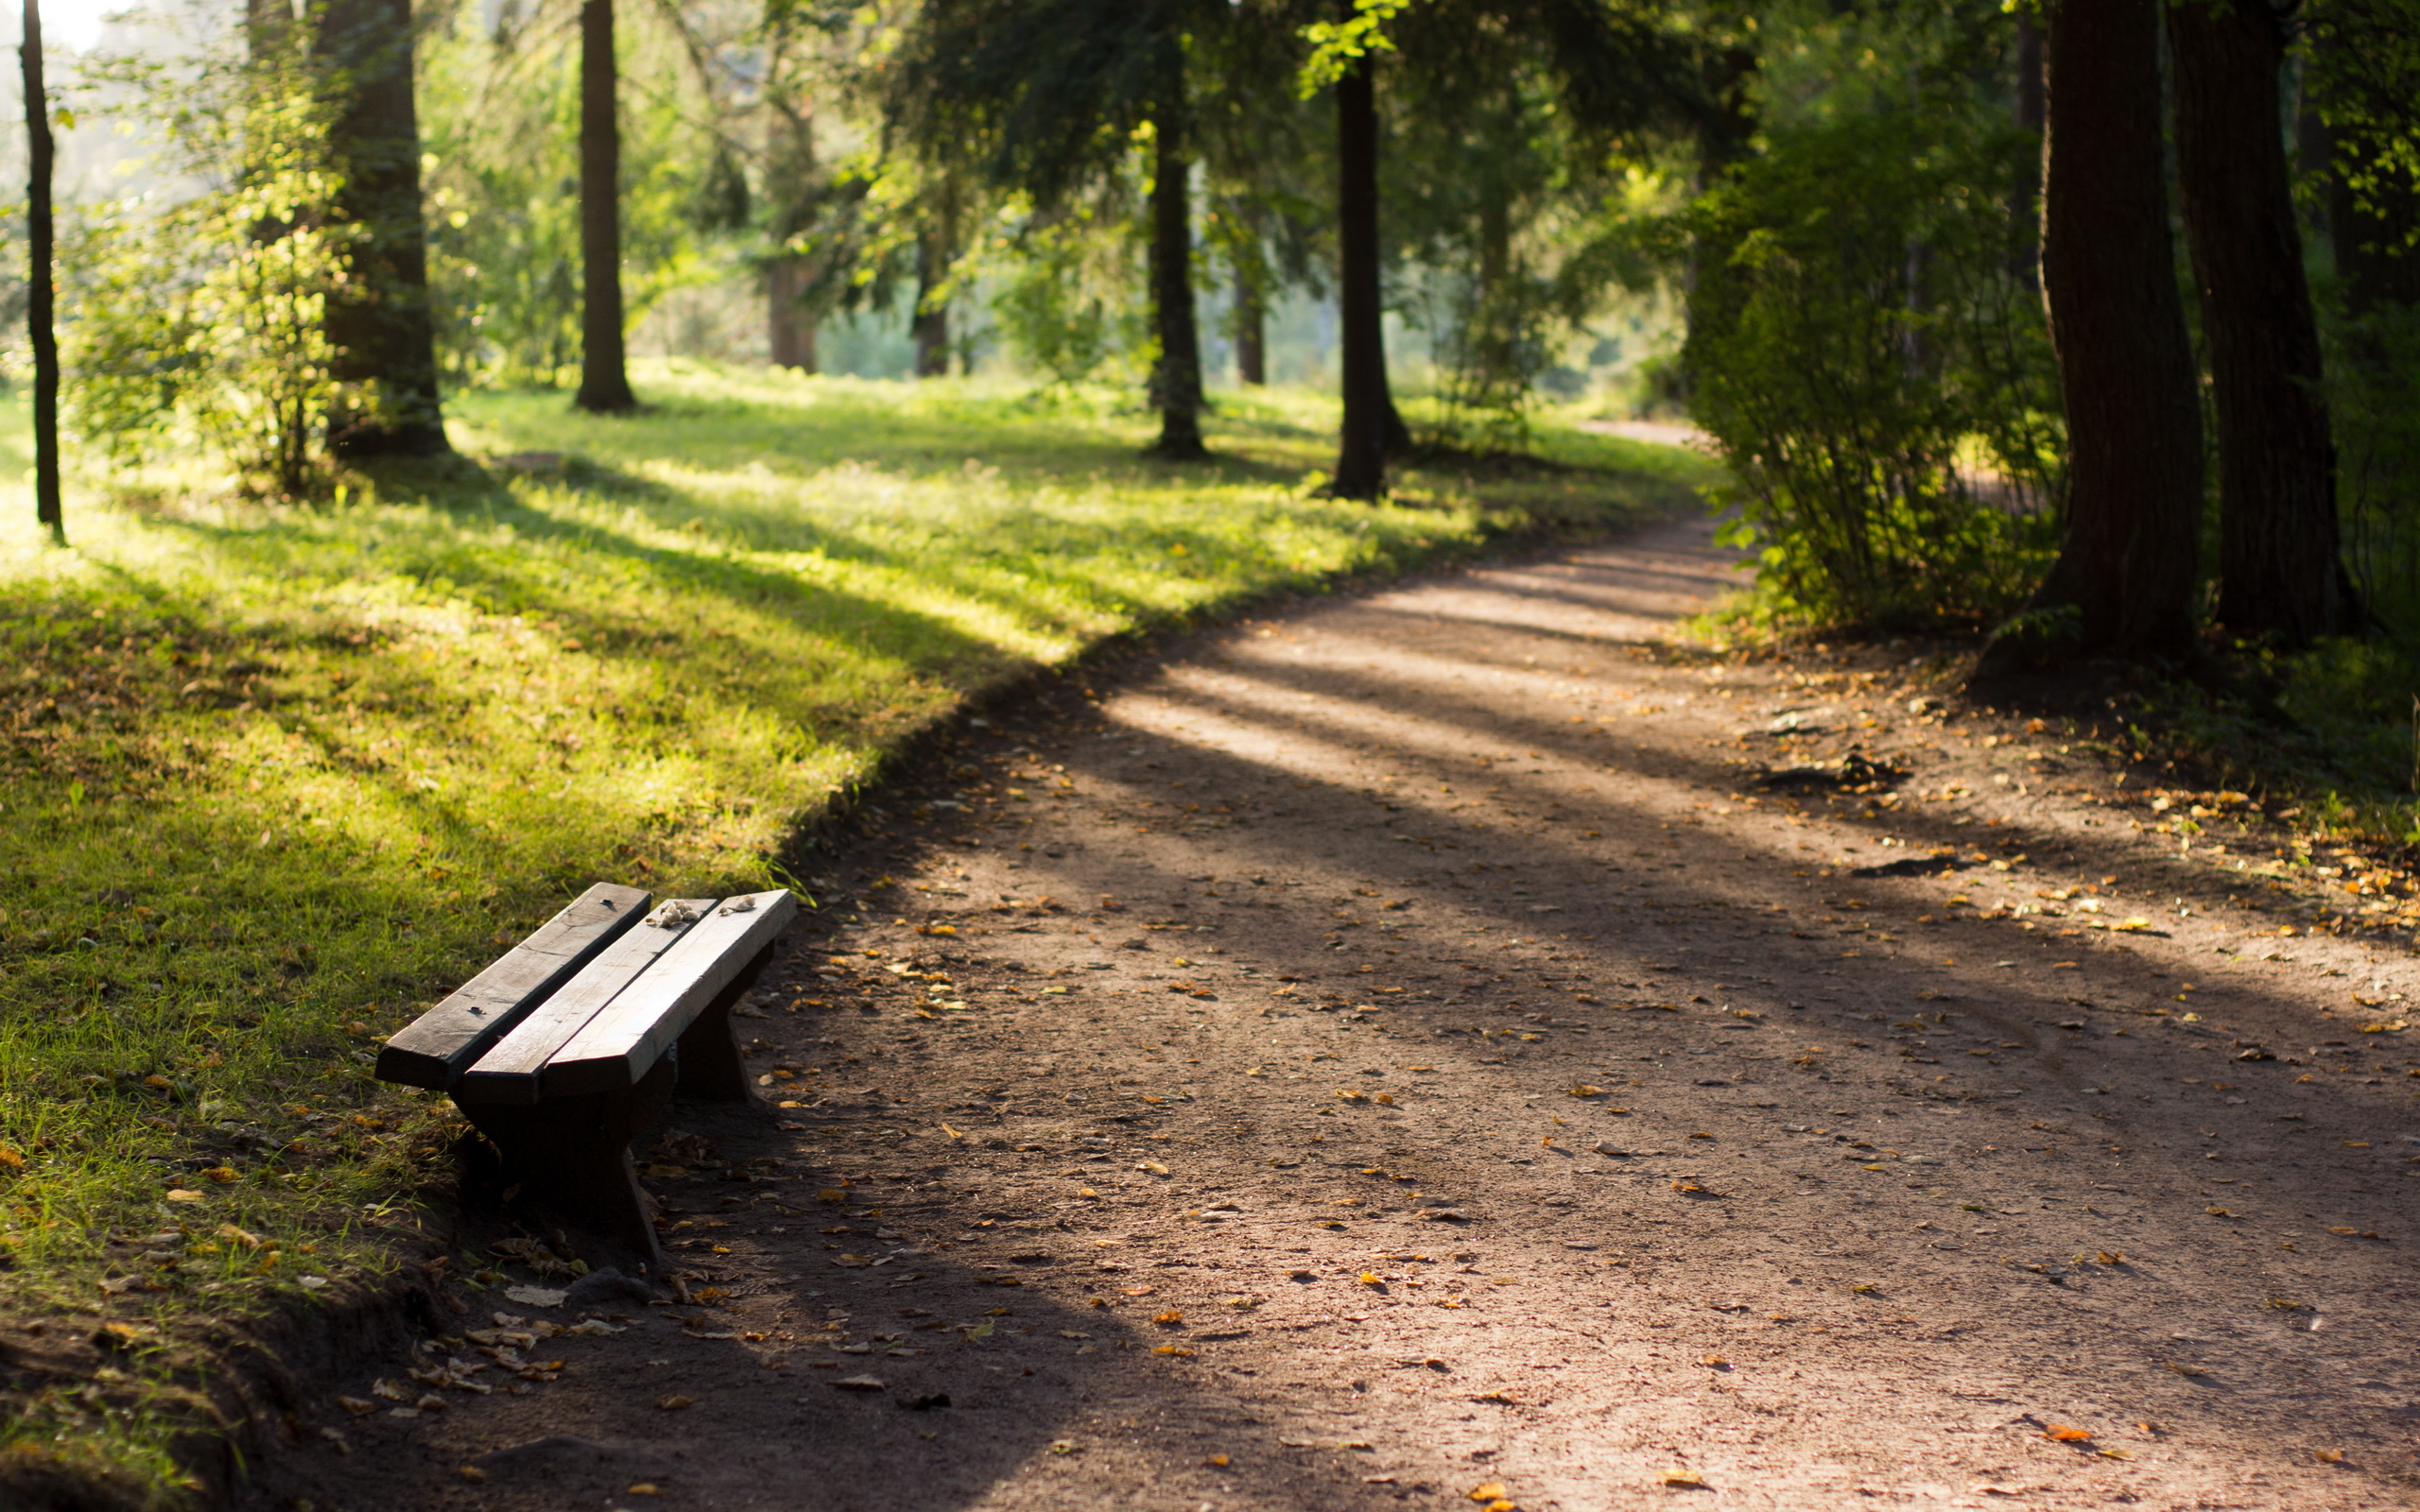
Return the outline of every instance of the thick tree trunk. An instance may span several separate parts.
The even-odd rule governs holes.
[[[583,264],[582,369],[575,407],[597,413],[623,413],[638,407],[627,377],[619,265],[620,253],[618,185],[619,153],[614,0],[583,0],[580,17],[581,63],[580,176],[579,187]]]
[[[2321,636],[2353,630],[2360,618],[2340,554],[2334,449],[2325,402],[2319,336],[2305,271],[2282,131],[2279,78],[2288,39],[2268,0],[2203,0],[2168,8],[2168,35],[2174,63],[2178,178],[2211,375],[2217,425],[2221,519],[2219,623],[2231,632],[2297,648]]]
[[[421,190],[421,150],[414,98],[414,34],[410,0],[329,0],[320,12],[317,42],[323,61],[334,69],[342,103],[334,127],[334,143],[344,179],[337,208],[340,217],[363,225],[367,235],[347,255],[347,280],[327,304],[323,326],[336,353],[332,369],[337,382],[357,387],[329,416],[330,447],[338,456],[432,455],[450,453],[441,411]]]
[[[1338,222],[1340,248],[1340,336],[1343,415],[1340,449],[1332,490],[1340,498],[1374,500],[1384,491],[1392,405],[1386,380],[1378,232],[1377,126],[1372,63],[1365,56],[1356,60],[1335,86],[1338,108]]]
[[[1150,453],[1167,459],[1194,459],[1207,455],[1198,420],[1202,401],[1200,355],[1191,265],[1190,169],[1180,58],[1170,101],[1156,113],[1150,273],[1159,350],[1150,384],[1151,399],[1162,416],[1162,432]]]
[[[816,330],[802,310],[799,300],[803,285],[804,262],[798,257],[783,256],[770,260],[766,268],[769,360],[773,366],[807,373],[817,372]]]
[[[1477,302],[1475,312],[1478,324],[1476,356],[1482,381],[1491,388],[1512,382],[1516,375],[1514,335],[1509,305],[1512,272],[1512,209],[1507,193],[1499,181],[1481,186]]]
[[[54,319],[52,176],[54,145],[48,119],[39,0],[24,0],[21,60],[29,156],[27,222],[29,247],[27,328],[35,369],[33,404],[37,523],[47,527],[54,544],[65,545],[59,448],[58,404],[60,370]]]
[[[950,341],[947,303],[934,293],[946,274],[949,259],[935,232],[920,237],[917,248],[918,301],[911,321],[911,335],[915,349],[914,372],[918,378],[945,377],[949,369]]]
[[[2039,143],[2046,120],[2045,36],[2031,16],[2021,12],[2016,17],[2015,86],[2014,122],[2020,133]],[[2013,237],[2011,273],[2030,288],[2039,291],[2041,233],[2039,201],[2041,171],[2038,150],[2034,161],[2019,175],[2010,196],[2010,221]]]
[[[2158,0],[2060,0],[2049,15],[2043,276],[2068,429],[2070,465],[2066,529],[2060,555],[2024,620],[1987,647],[1978,671],[1984,677],[2079,653],[2187,661],[2196,649],[2193,610],[2203,474],[2201,422],[2194,369],[2177,280],[2163,174]]]

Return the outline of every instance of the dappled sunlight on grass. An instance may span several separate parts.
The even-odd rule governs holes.
[[[438,1171],[451,1105],[370,1079],[375,1043],[594,879],[695,896],[782,884],[784,844],[908,735],[977,691],[1124,634],[1271,591],[1450,558],[1506,530],[1596,527],[1687,502],[1694,458],[1612,471],[1587,464],[1589,437],[1552,467],[1407,470],[1396,500],[1375,508],[1316,498],[1301,482],[1327,461],[1326,400],[1281,393],[1231,400],[1209,430],[1224,460],[1188,469],[1140,459],[1148,421],[1096,394],[1041,402],[972,385],[908,386],[660,367],[639,372],[649,412],[614,421],[573,415],[562,395],[473,395],[458,403],[458,443],[493,464],[402,465],[353,482],[333,508],[271,508],[214,492],[200,462],[157,467],[112,500],[92,472],[70,491],[71,552],[43,548],[23,509],[0,532],[0,1295],[18,1312],[85,1306],[165,1328],[300,1297],[305,1275],[341,1278],[394,1263],[375,1216]],[[119,1435],[130,1465],[150,1452],[135,1429],[44,1407],[22,1431]]]

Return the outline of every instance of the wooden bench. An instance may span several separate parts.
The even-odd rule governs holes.
[[[375,1067],[381,1079],[446,1092],[495,1151],[496,1169],[488,1175],[508,1205],[554,1217],[595,1248],[600,1242],[623,1259],[659,1272],[664,1262],[629,1149],[676,1094],[725,1102],[746,1101],[752,1093],[729,1014],[768,964],[797,906],[788,891],[666,902],[649,910],[649,893],[600,883],[510,951],[387,1042]]]

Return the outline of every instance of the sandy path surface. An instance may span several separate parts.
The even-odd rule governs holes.
[[[1223,627],[1131,673],[977,728],[822,852],[824,905],[751,1011],[762,1107],[679,1111],[648,1176],[694,1304],[598,1308],[617,1334],[482,1343],[469,1329],[575,1318],[480,1293],[460,1334],[379,1374],[416,1398],[408,1363],[494,1387],[398,1417],[366,1376],[346,1388],[375,1411],[304,1410],[303,1447],[262,1469],[259,1506],[341,1508],[1241,1509],[1969,1506],[2377,1507],[2411,1505],[2420,1483],[2412,1272],[2420,1061],[2400,1023],[2411,966],[2348,941],[2290,937],[2225,901],[2248,875],[2110,807],[2048,733],[1908,709],[1891,679],[1686,662],[1649,644],[1733,571],[1690,524]],[[1853,744],[1883,768],[1867,793],[1753,785],[1752,767],[1830,761]],[[514,1380],[513,1361],[563,1361],[550,1381]]]

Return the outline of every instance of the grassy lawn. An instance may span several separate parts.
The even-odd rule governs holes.
[[[1090,399],[1037,406],[1012,394],[680,367],[641,369],[648,413],[613,421],[572,415],[562,395],[474,395],[456,406],[456,444],[476,458],[559,452],[562,460],[389,472],[320,510],[244,506],[191,476],[70,487],[71,552],[45,549],[17,501],[0,530],[0,1332],[23,1330],[26,1356],[107,1331],[111,1366],[0,1397],[0,1482],[63,1462],[165,1495],[179,1481],[169,1439],[190,1424],[202,1324],[341,1297],[392,1264],[387,1227],[441,1165],[450,1107],[369,1078],[375,1043],[594,879],[696,895],[784,884],[784,842],[906,737],[977,691],[1115,636],[1283,588],[1451,558],[1506,530],[1592,527],[1685,506],[1709,465],[1685,454],[1548,427],[1537,439],[1547,466],[1415,469],[1383,507],[1322,501],[1305,483],[1331,459],[1332,404],[1300,393],[1227,399],[1210,427],[1218,462],[1186,468],[1140,461],[1148,419]],[[9,411],[0,449],[26,467],[23,412]]]

